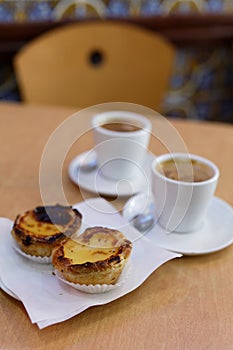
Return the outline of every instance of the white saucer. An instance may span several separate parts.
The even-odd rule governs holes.
[[[233,208],[228,204],[222,200],[216,197],[214,197],[211,202],[202,226],[199,230],[193,232],[185,233],[167,232],[156,223],[152,229],[146,233],[146,237],[150,239],[159,246],[171,251],[181,253],[184,255],[199,255],[212,253],[221,250],[225,248],[233,243]],[[123,211],[123,215],[126,220],[131,221],[132,217],[140,213],[140,210],[142,201],[141,194],[140,194],[133,197],[127,202]]]
[[[90,155],[91,151],[89,151],[81,154],[74,158],[71,162],[69,166],[68,173],[71,180],[82,189],[89,191],[93,193],[97,193],[108,196],[130,196],[134,194],[142,191],[146,193],[148,192],[150,185],[150,169],[152,161],[154,157],[151,153],[147,153],[146,157],[141,167],[138,167],[138,172],[134,178],[126,180],[112,180],[102,176],[100,171],[96,168],[90,171],[85,171],[79,168],[80,163],[84,158],[85,156]]]

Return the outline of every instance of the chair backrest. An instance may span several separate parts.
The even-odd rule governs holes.
[[[25,102],[62,105],[84,107],[105,102],[129,102],[141,104],[158,110],[162,99],[167,89],[172,69],[175,50],[173,46],[154,32],[140,28],[136,26],[112,21],[91,21],[68,25],[52,30],[28,43],[15,55],[14,65],[22,97]]]

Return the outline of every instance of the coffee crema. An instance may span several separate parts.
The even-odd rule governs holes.
[[[173,180],[187,182],[200,182],[205,181],[211,178],[214,174],[213,170],[207,165],[198,160],[190,159],[187,160],[183,159],[170,159],[161,163],[157,166],[157,170],[166,177]]]
[[[137,125],[131,123],[133,122],[122,120],[113,120],[111,121],[107,121],[109,122],[99,125],[103,128],[111,131],[122,132],[133,132],[138,131],[142,129],[143,128]]]

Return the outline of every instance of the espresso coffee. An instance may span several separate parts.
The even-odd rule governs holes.
[[[158,171],[166,177],[176,181],[191,182],[200,182],[205,181],[209,179],[214,175],[212,169],[205,164],[199,161],[193,159],[189,160],[177,159],[169,159],[169,160],[162,162],[157,168]]]
[[[129,121],[113,120],[111,121],[110,121],[101,125],[102,128],[113,131],[120,132],[134,132],[139,130],[142,129],[140,126],[136,125]]]

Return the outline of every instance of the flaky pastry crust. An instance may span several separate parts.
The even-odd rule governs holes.
[[[132,243],[124,237],[124,236],[120,231],[111,229],[104,227],[92,227],[87,229],[86,229],[84,233],[77,237],[77,240],[69,239],[53,251],[52,258],[53,267],[60,272],[67,281],[75,283],[88,285],[91,284],[115,284],[129,258],[132,250]]]
[[[68,206],[63,206],[58,204],[56,205],[36,207],[34,210],[29,210],[24,213],[17,216],[14,223],[11,233],[21,250],[27,254],[35,256],[50,257],[55,246],[63,242],[80,228],[82,219],[82,215],[79,211]]]

